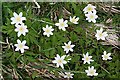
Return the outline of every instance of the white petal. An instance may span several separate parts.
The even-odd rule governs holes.
[[[79,19],[79,17],[77,17],[76,20],[77,22]]]
[[[71,52],[73,52],[73,49],[70,49]]]
[[[58,64],[57,64],[56,63],[57,67],[61,66]]]
[[[62,46],[62,48],[65,48],[65,46]]]
[[[59,26],[59,23],[55,23],[56,26]]]
[[[17,44],[13,45],[17,47],[19,45]]]
[[[21,44],[21,42],[18,38],[17,40],[17,43],[20,44]]]
[[[94,76],[97,76],[98,74],[99,73],[95,73]]]
[[[11,24],[15,24],[15,22],[11,22]]]
[[[72,49],[75,45],[71,45]]]
[[[13,13],[14,17],[17,17],[19,15],[15,12]]]
[[[60,57],[57,53],[57,58],[61,58]]]
[[[71,45],[71,41],[69,41],[68,44]]]
[[[42,28],[45,32],[46,28],[45,27]]]
[[[16,27],[15,32],[18,32],[18,29]]]
[[[19,31],[17,35],[19,36],[17,37],[20,37],[21,33]]]
[[[66,29],[64,28],[61,29],[64,31],[66,31]]]
[[[67,20],[63,21],[67,24],[68,21]]]
[[[88,73],[88,70],[85,70],[86,73]]]
[[[107,32],[103,32],[104,37],[108,36]]]
[[[68,51],[70,50],[66,50],[66,53],[70,52]]]
[[[20,11],[19,16],[22,17],[22,12],[21,13]]]
[[[68,63],[64,60],[63,63],[64,64]]]
[[[47,33],[47,37],[50,37],[49,33],[48,35]]]
[[[64,60],[66,56],[67,55],[64,55],[60,58]]]
[[[24,49],[29,49],[29,47],[28,46],[24,46]]]
[[[47,28],[50,26],[46,25],[46,29]]]
[[[47,35],[46,31],[45,33],[44,31],[43,35]]]
[[[24,53],[24,49],[20,49],[21,53]]]
[[[26,17],[23,17],[20,19],[25,20],[26,20]]]
[[[65,27],[68,27],[68,24],[65,24]]]
[[[61,65],[60,65],[63,70],[64,68],[63,64],[62,63]]]
[[[52,63],[57,63],[56,60],[53,60]]]
[[[97,37],[97,40],[100,40],[100,37]]]
[[[91,21],[94,23],[96,23],[96,20],[94,19]]]
[[[59,19],[59,23],[63,22],[63,18],[61,19]]]
[[[91,68],[93,71],[94,67],[94,66],[92,66]]]
[[[102,40],[105,40],[105,37],[101,37]]]
[[[11,16],[11,20],[14,20],[16,18],[12,17]]]
[[[19,48],[16,48],[15,51],[19,51]]]
[[[103,28],[101,26],[100,31],[101,32],[103,32]]]
[[[110,60],[113,58],[109,57],[107,58]]]
[[[24,44],[26,44],[26,40],[25,40],[21,42],[23,43],[22,44],[26,45]]]
[[[112,54],[110,53],[106,54],[109,56]]]

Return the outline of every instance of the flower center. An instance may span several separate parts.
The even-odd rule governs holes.
[[[93,19],[95,17],[92,15],[90,15],[90,19]]]
[[[91,70],[90,73],[91,74],[93,75],[94,74],[94,70]]]
[[[19,30],[21,32],[25,29],[22,27],[20,27]]]
[[[89,12],[93,10],[92,9],[91,7],[87,7],[89,8],[87,9]]]
[[[68,75],[66,76],[70,78],[71,75],[70,74],[66,74]]]
[[[19,47],[20,49],[24,47],[23,46],[22,44],[19,44]]]
[[[103,36],[101,32],[99,35],[101,38]]]
[[[18,17],[16,19],[19,23],[21,19],[22,18]]]
[[[60,58],[58,61],[58,64],[61,64],[62,62],[62,60]]]
[[[86,61],[89,61],[89,57],[86,57]]]
[[[48,33],[51,31],[48,29],[47,28],[45,32]]]
[[[68,50],[69,49],[72,47],[69,45],[66,46]]]
[[[107,59],[109,57],[106,55],[104,55],[104,58]]]
[[[74,19],[72,19],[72,22],[76,22],[76,20]]]
[[[62,22],[61,24],[60,22],[60,26],[64,27],[64,23]]]

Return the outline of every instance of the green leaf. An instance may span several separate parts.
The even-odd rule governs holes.
[[[73,55],[72,58],[71,62],[78,62],[80,58],[81,57],[77,55]]]

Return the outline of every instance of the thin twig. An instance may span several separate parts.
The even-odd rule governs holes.
[[[37,8],[40,8],[40,5],[35,1],[37,0],[33,0],[34,2],[37,6]]]

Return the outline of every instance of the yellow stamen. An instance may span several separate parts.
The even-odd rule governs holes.
[[[59,24],[62,25],[60,26],[64,27],[64,23],[63,22]]]
[[[89,6],[87,10],[89,11],[92,11],[92,8],[90,7]]]
[[[95,16],[91,15],[90,18],[93,19],[94,17]]]
[[[69,49],[72,47],[69,45],[65,46]]]
[[[72,22],[76,22],[76,20],[74,19],[72,19]]]
[[[104,58],[107,59],[109,57],[106,55],[104,55]]]
[[[66,75],[69,77],[72,75],[68,74]]]
[[[19,44],[19,48],[23,48],[23,45],[21,44]]]
[[[91,74],[93,75],[94,74],[94,70],[91,70],[90,73]]]
[[[90,60],[89,59],[89,57],[86,57],[86,61]]]
[[[61,64],[62,62],[62,60],[58,60],[58,63]]]
[[[15,19],[19,22],[21,19],[22,18],[18,17]]]
[[[48,33],[51,31],[48,29],[47,28],[45,32]]]
[[[19,30],[20,31],[22,32],[23,31],[23,27],[20,27]]]
[[[103,36],[101,32],[99,35],[101,38]]]

